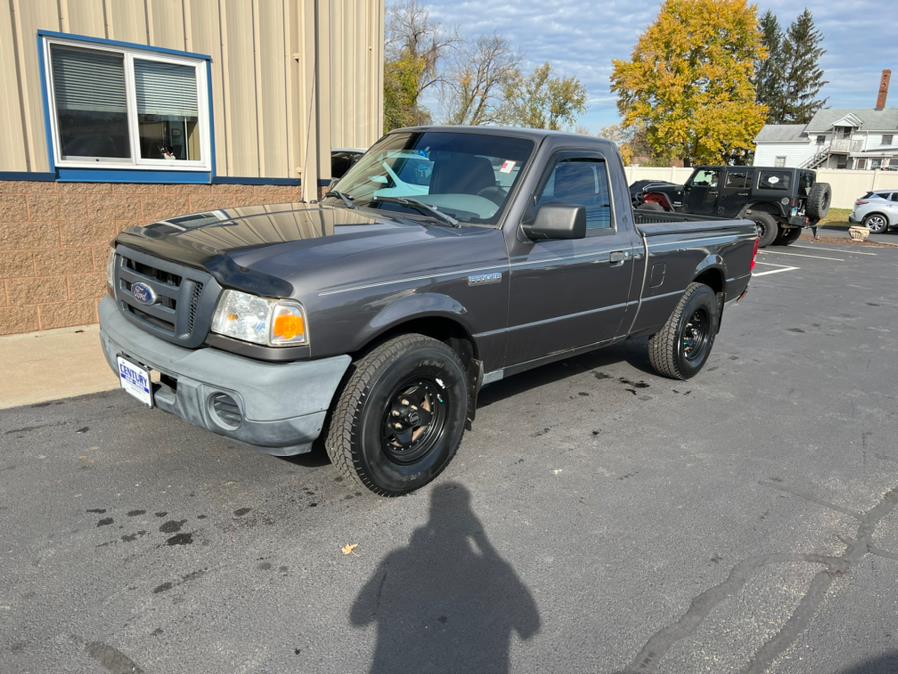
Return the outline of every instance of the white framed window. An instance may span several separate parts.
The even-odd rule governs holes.
[[[786,156],[776,156],[774,166],[777,167],[785,167],[786,163]]]
[[[55,165],[61,168],[133,169],[175,171],[211,171],[210,111],[206,60],[147,50],[44,36],[43,43],[51,142]]]

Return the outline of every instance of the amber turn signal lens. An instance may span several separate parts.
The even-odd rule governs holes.
[[[273,328],[273,337],[285,341],[292,341],[305,333],[305,322],[303,317],[293,314],[283,314],[276,317]]]

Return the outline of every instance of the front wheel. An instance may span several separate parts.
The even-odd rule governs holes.
[[[687,288],[673,312],[661,330],[649,339],[649,359],[655,371],[666,377],[684,380],[692,377],[698,373],[708,360],[718,330],[720,310],[716,294],[709,286],[699,283],[692,283]]]
[[[457,353],[443,342],[420,334],[398,336],[380,345],[355,363],[334,410],[325,442],[325,448],[334,465],[346,476],[379,495],[398,496],[418,489],[435,478],[453,458],[463,435],[468,405],[468,389],[465,369]]]
[[[888,228],[888,221],[885,215],[878,213],[871,213],[863,218],[863,225],[869,229],[871,233],[877,234],[886,232]]]

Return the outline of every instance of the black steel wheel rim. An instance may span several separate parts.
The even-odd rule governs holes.
[[[705,308],[701,307],[693,312],[684,325],[680,345],[683,356],[689,362],[699,361],[705,355],[710,339],[710,330],[711,324],[710,315]]]
[[[405,380],[396,387],[388,398],[383,417],[382,428],[382,445],[384,453],[393,462],[404,464],[415,462],[429,453],[442,439],[446,431],[449,401],[445,384],[440,378],[414,377]]]

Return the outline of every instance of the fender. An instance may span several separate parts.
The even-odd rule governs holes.
[[[746,218],[756,206],[758,206],[757,210],[779,217],[787,217],[786,208],[778,202],[755,202],[745,205],[737,216],[737,219]]]
[[[369,343],[373,339],[399,325],[414,320],[428,318],[441,318],[448,319],[459,325],[469,337],[473,334],[467,309],[457,300],[445,294],[425,292],[402,296],[391,301],[376,314],[363,326],[358,335],[359,346]]]
[[[712,270],[719,271],[721,282],[723,286],[720,290],[725,290],[727,275],[726,263],[722,256],[715,253],[707,256],[697,265],[694,271],[693,278],[695,279]]]

